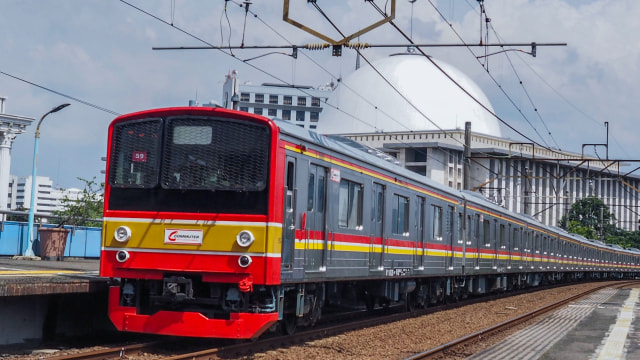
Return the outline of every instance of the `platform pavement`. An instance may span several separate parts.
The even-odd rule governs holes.
[[[109,280],[98,276],[99,259],[71,258],[66,258],[62,261],[48,261],[18,257],[0,257],[0,296],[18,296],[75,293],[84,293],[105,291]]]
[[[492,359],[497,360],[555,360],[578,359],[611,360],[640,359],[640,291],[637,284],[634,288],[617,290],[612,288],[604,289],[572,304],[562,308],[551,315],[505,339],[501,342],[470,357],[466,360]]]

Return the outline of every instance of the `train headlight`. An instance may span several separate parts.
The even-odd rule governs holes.
[[[130,254],[127,251],[121,250],[116,253],[116,260],[121,263],[125,262],[126,261],[130,258]]]
[[[254,236],[251,232],[247,230],[244,230],[237,234],[236,240],[237,244],[242,247],[248,247],[255,241],[255,237]]]
[[[239,266],[243,267],[244,268],[248,267],[252,262],[252,260],[250,256],[246,255],[243,255],[239,257],[238,262]]]
[[[131,237],[131,229],[126,226],[120,226],[115,230],[114,235],[115,240],[119,242],[124,242],[128,241]]]

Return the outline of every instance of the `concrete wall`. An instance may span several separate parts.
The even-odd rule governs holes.
[[[95,337],[115,332],[115,328],[108,319],[107,310],[107,295],[105,291],[93,293],[32,296],[0,297],[0,317],[2,324],[0,328],[0,345],[32,343],[37,344],[48,340],[84,336]]]

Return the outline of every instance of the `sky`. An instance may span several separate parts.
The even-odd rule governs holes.
[[[41,127],[38,156],[38,175],[52,178],[55,186],[66,188],[83,186],[79,178],[102,180],[108,125],[117,115],[156,107],[186,106],[189,100],[220,102],[224,77],[235,69],[241,82],[322,86],[354,72],[355,51],[344,48],[342,57],[331,56],[330,50],[300,50],[297,60],[290,56],[291,49],[177,50],[153,50],[152,47],[292,45],[322,42],[315,37],[283,21],[283,2],[276,0],[253,0],[247,14],[240,1],[208,0],[110,0],[3,0],[0,4],[0,96],[6,97],[5,113],[33,118],[35,122],[13,141],[11,175],[26,176],[31,174],[35,125],[42,115],[61,103],[71,103],[70,107],[46,117]],[[532,50],[525,46],[484,58],[484,47],[424,48],[426,53],[454,66],[474,80],[486,94],[496,112],[507,125],[542,145],[580,153],[584,144],[605,144],[609,133],[609,159],[640,159],[635,113],[640,95],[640,21],[640,0],[485,0],[484,7],[490,27],[481,18],[479,2],[475,0],[397,0],[395,24],[418,44],[480,43],[567,43],[567,46],[538,47],[536,58],[524,53]],[[339,1],[317,0],[317,5],[332,22],[328,22],[315,7],[302,0],[290,0],[289,17],[333,39],[342,38],[332,26],[349,35],[381,19],[380,15],[370,3],[360,0]],[[393,25],[386,24],[360,36],[360,41],[375,44],[399,44],[398,48],[374,48],[361,51],[370,62],[404,50],[408,42]],[[605,157],[605,147],[585,147],[586,155]],[[389,9],[391,1],[375,0],[380,9]],[[523,140],[516,132],[503,131],[508,138]],[[501,49],[487,48],[487,54]]]

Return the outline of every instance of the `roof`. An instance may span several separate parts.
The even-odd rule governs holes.
[[[470,121],[474,132],[501,137],[499,121],[462,90],[425,57],[421,55],[408,53],[395,55],[373,62],[374,68],[367,66],[355,71],[341,82],[328,100],[329,106],[325,106],[322,120],[318,125],[318,132],[332,134],[413,131],[464,129],[465,122]],[[480,88],[467,76],[454,67],[439,60],[434,60],[441,68],[476,99],[493,112],[490,102]],[[378,71],[385,77],[379,76]]]

